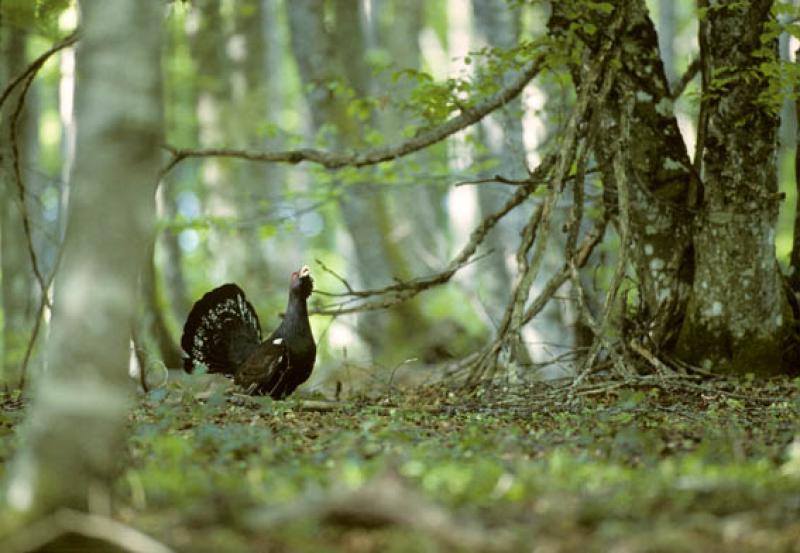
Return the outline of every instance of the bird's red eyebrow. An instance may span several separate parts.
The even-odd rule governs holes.
[[[299,273],[295,271],[296,272],[292,272],[290,277],[292,281],[299,277]]]

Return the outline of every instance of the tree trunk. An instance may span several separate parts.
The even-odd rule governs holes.
[[[6,389],[19,386],[21,374],[20,370],[30,330],[31,314],[36,311],[34,290],[35,284],[23,226],[21,200],[14,173],[10,142],[11,118],[16,107],[20,86],[7,101],[3,108],[0,142],[3,146],[0,156],[0,165],[3,187],[0,191],[0,254],[2,261],[0,272],[2,279],[2,310],[3,314],[2,355],[0,370],[0,382]],[[2,52],[2,65],[0,72],[0,82],[7,83],[23,69],[25,64],[25,33],[14,27],[6,27],[5,36],[0,37]],[[23,168],[27,165],[25,129],[28,109],[23,110],[18,126],[17,142],[21,158],[20,164]]]
[[[26,437],[9,473],[6,498],[11,508],[31,516],[64,506],[97,510],[108,498],[108,485],[118,465],[132,385],[127,376],[131,326],[134,314],[138,274],[151,236],[154,213],[153,194],[161,157],[160,42],[162,9],[158,3],[129,0],[84,0],[80,2],[83,36],[77,54],[77,153],[73,174],[63,255],[56,284],[55,305],[47,351],[47,371],[37,381],[25,431]]]
[[[619,54],[621,63],[613,86],[606,102],[595,108],[599,126],[598,139],[594,145],[594,151],[603,176],[607,210],[616,211],[616,181],[613,162],[619,143],[632,144],[632,149],[623,153],[631,162],[624,164],[628,173],[626,177],[631,189],[630,218],[631,247],[629,253],[639,284],[644,317],[651,322],[648,336],[656,348],[673,346],[676,338],[674,329],[680,324],[692,274],[691,241],[691,213],[688,209],[695,200],[696,185],[692,175],[692,167],[673,112],[667,81],[659,54],[656,34],[643,0],[628,0],[619,5],[628,12],[619,40],[624,45]],[[637,124],[631,126],[631,137],[620,136],[621,101],[627,97],[636,99],[633,116]],[[550,28],[557,33],[563,32],[570,21],[563,10],[569,7],[565,4],[559,4],[550,21]],[[591,23],[599,29],[607,29],[613,16],[592,12],[581,23]],[[580,35],[590,53],[605,37],[598,35]],[[573,78],[579,82],[581,78],[581,67],[572,66]]]
[[[766,46],[773,50],[768,61],[774,61],[778,44],[763,45],[760,38],[770,17],[771,2],[762,0],[708,11],[705,42],[708,73],[714,76],[714,90],[707,92],[708,127],[703,157],[705,188],[704,203],[695,238],[696,270],[685,321],[678,341],[678,352],[685,360],[720,371],[771,373],[780,371],[791,317],[775,255],[775,227],[778,211],[776,164],[778,118],[762,98],[768,87],[768,79],[757,69],[764,60],[755,53]]]
[[[677,354],[682,359],[717,372],[772,372],[780,369],[789,316],[774,249],[774,228],[777,212],[775,162],[777,119],[759,99],[768,84],[756,67],[763,59],[755,56],[772,2],[758,1],[708,9],[703,41],[707,46],[707,74],[718,78],[714,91],[707,91],[703,107],[708,116],[708,131],[702,158],[705,166],[703,184],[693,169],[673,115],[667,82],[657,47],[657,37],[643,0],[627,0],[616,7],[626,10],[626,23],[620,37],[620,62],[616,80],[608,101],[598,108],[601,138],[594,146],[608,195],[616,190],[612,162],[617,143],[631,144],[626,177],[631,188],[631,257],[638,279],[648,326],[645,334],[659,347]],[[631,136],[620,137],[620,101],[627,96],[635,99]],[[557,33],[567,29],[569,5],[558,4],[549,25]],[[608,28],[610,17],[594,12],[580,16],[600,29]],[[581,34],[577,33],[590,51],[603,34]],[[730,81],[719,84],[720,77],[732,76]],[[578,66],[572,72],[579,79]]]

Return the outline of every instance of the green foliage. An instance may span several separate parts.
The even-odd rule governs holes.
[[[747,67],[717,67],[711,77],[705,96],[711,100],[722,99],[733,86],[743,85],[760,90],[755,104],[776,117],[784,102],[798,99],[798,89],[797,84],[800,80],[800,64],[781,59],[777,56],[777,40],[781,34],[786,33],[796,38],[800,38],[800,26],[796,23],[800,15],[800,8],[789,2],[777,2],[773,5],[771,17],[764,23],[764,29],[759,38],[760,46],[751,53],[754,63]],[[698,10],[698,16],[702,19],[708,17],[711,11],[746,11],[750,6],[750,2],[732,2],[724,4],[719,4]]]
[[[738,381],[707,383],[695,389],[664,381],[662,386],[629,387],[599,383],[592,395],[547,394],[544,386],[518,396],[487,391],[480,402],[466,402],[444,389],[375,399],[368,404],[363,398],[328,412],[308,411],[299,399],[276,403],[266,398],[239,399],[219,388],[204,390],[176,383],[147,395],[133,414],[125,468],[114,489],[122,519],[182,549],[196,551],[234,551],[248,548],[345,551],[356,534],[369,545],[367,550],[402,550],[408,543],[402,528],[365,529],[356,524],[332,526],[304,515],[259,534],[245,528],[248,511],[265,508],[277,511],[337,489],[357,489],[390,470],[397,472],[406,486],[462,517],[475,518],[511,537],[509,551],[544,540],[574,550],[682,550],[780,551],[796,537],[797,497],[800,492],[800,450],[793,438],[800,419],[800,388],[796,381],[780,380],[762,384],[747,378]],[[16,399],[7,396],[0,422],[0,454],[6,462],[17,445],[15,430],[22,416]],[[730,524],[745,520],[747,532],[730,535]],[[445,551],[423,533],[428,549]],[[702,520],[703,534],[694,532]]]
[[[73,0],[3,0],[0,4],[0,21],[54,39],[59,37],[59,17],[70,5],[74,4]]]

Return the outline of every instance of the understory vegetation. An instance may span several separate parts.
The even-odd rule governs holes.
[[[442,385],[419,390],[386,390],[337,402],[296,399],[280,402],[240,395],[221,383],[176,382],[142,395],[129,419],[130,436],[113,490],[113,517],[180,551],[536,551],[797,551],[800,536],[800,442],[794,440],[800,417],[800,382],[793,380],[696,380],[644,377],[626,382],[588,381],[575,388],[566,380],[509,389],[498,386],[467,400]],[[5,395],[1,417],[0,457],[7,462],[18,443],[14,430],[25,412],[23,403]],[[18,544],[31,537],[18,533]]]

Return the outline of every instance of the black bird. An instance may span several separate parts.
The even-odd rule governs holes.
[[[235,382],[251,393],[270,396],[275,399],[284,399],[310,377],[315,360],[316,348],[309,323],[306,302],[313,289],[313,279],[307,266],[291,274],[288,304],[283,321],[267,339],[262,342],[260,325],[256,312],[237,284],[229,283],[210,291],[194,304],[184,326],[181,345],[188,356],[184,358],[184,369],[190,374],[196,362],[204,364],[210,373],[221,373],[233,377]]]

